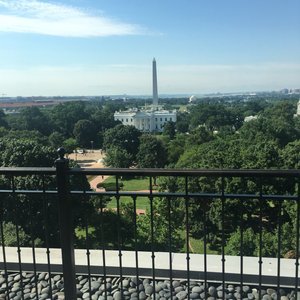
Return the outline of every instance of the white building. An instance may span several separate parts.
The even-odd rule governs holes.
[[[300,116],[300,98],[297,104],[297,108],[296,115],[297,117]]]
[[[161,109],[155,110],[152,109],[144,110],[133,109],[125,111],[115,112],[114,119],[120,121],[125,125],[133,125],[138,129],[145,132],[162,132],[164,124],[170,121],[176,122],[177,115],[176,110],[172,111],[164,110]]]
[[[194,95],[192,95],[189,99],[189,103],[193,103],[197,101],[197,97]]]
[[[244,122],[249,122],[253,120],[255,120],[259,117],[256,115],[254,116],[252,115],[248,116],[247,115],[244,119]]]
[[[156,66],[156,62],[154,58],[152,66],[153,66],[153,103],[149,109],[132,109],[125,111],[114,112],[114,119],[117,121],[121,121],[123,125],[133,125],[138,129],[145,132],[162,132],[163,130],[164,124],[170,121],[176,122],[177,118],[177,114],[176,110],[170,111],[162,109],[158,104],[157,79]]]

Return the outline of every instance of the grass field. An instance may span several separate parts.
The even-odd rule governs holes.
[[[149,178],[135,178],[131,179],[126,179],[120,180],[118,181],[123,183],[123,186],[122,190],[127,191],[132,191],[149,190]],[[105,180],[104,183],[115,183],[116,181],[115,176],[111,176]]]
[[[140,191],[149,189],[149,178],[135,178],[131,179],[118,180],[123,184],[122,191]],[[204,243],[202,240],[191,237],[189,238],[190,250],[191,253],[204,254]],[[148,197],[137,197],[136,203],[137,209],[150,210],[150,203]],[[120,206],[124,205],[125,203],[129,203],[133,204],[133,199],[128,196],[120,197]],[[112,200],[107,204],[107,208],[111,208],[112,209],[117,207],[116,197],[112,197]],[[111,176],[104,181],[106,183],[115,183],[116,181],[115,176]],[[207,248],[206,250],[207,254],[218,254],[218,252],[210,249],[209,247],[209,243],[207,243]],[[182,239],[186,240],[186,234],[183,229],[180,233]],[[186,252],[186,243],[181,251]]]
[[[193,238],[194,237],[189,237],[190,251],[192,253],[199,254],[203,254],[204,252],[204,243],[202,240]],[[206,253],[209,254],[218,254],[218,252],[209,248],[209,243],[207,243]],[[185,231],[181,231],[180,234],[183,239],[186,240],[186,235]],[[186,252],[187,248],[186,247],[186,241],[185,244],[183,248],[183,252]]]
[[[137,209],[139,209],[148,210],[150,207],[149,199],[146,197],[137,197],[136,204]],[[132,203],[133,205],[133,201],[131,197],[130,197],[125,196],[120,198],[120,206],[122,206],[122,204],[128,203]],[[107,208],[115,208],[117,207],[117,203],[115,197],[114,198],[113,196],[111,201],[107,203]]]
[[[123,183],[122,191],[136,191],[149,190],[149,178],[134,178],[132,179],[125,179],[118,181]],[[137,209],[141,209],[145,210],[149,209],[150,205],[149,200],[147,197],[137,197],[136,203]],[[133,201],[131,197],[124,196],[120,198],[120,205],[127,203],[133,203]],[[116,200],[113,196],[112,200],[107,204],[108,209],[109,208],[116,208],[117,204],[116,205]],[[111,176],[104,181],[106,183],[115,183],[116,181],[115,176]]]

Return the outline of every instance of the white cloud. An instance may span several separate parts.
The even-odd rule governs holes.
[[[100,15],[94,15],[87,11],[74,7],[61,4],[56,4],[48,2],[42,2],[38,0],[0,0],[0,8],[2,7],[2,13],[0,9],[0,33],[1,32],[34,33],[38,34],[67,37],[93,37],[117,35],[128,35],[141,34],[144,30],[137,25],[122,22]]]

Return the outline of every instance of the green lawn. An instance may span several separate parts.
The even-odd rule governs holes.
[[[118,182],[123,184],[122,191],[134,191],[149,190],[149,178],[134,178],[132,179],[128,179],[118,180],[120,181]],[[150,208],[149,199],[146,197],[137,197],[136,204],[137,209],[142,209],[146,210]],[[120,203],[121,205],[125,203],[133,203],[133,201],[131,197],[127,196],[122,196],[121,199]],[[107,205],[108,208],[116,208],[117,204],[116,205],[116,200],[113,196],[112,199]],[[113,183],[117,182],[115,176],[111,176],[104,181],[106,183]]]
[[[140,209],[149,210],[150,206],[149,199],[146,197],[137,197],[136,201],[136,205],[137,209]],[[132,203],[133,205],[133,201],[131,197],[130,197],[125,196],[120,198],[120,205],[127,203]],[[115,208],[117,207],[117,203],[115,197],[114,198],[113,196],[111,201],[107,203],[107,208]]]
[[[128,179],[120,180],[118,181],[123,183],[123,187],[122,190],[125,191],[134,191],[145,190],[149,190],[149,178],[135,178],[131,179]],[[108,183],[115,183],[116,181],[115,176],[110,176],[103,182]]]
[[[204,252],[204,243],[202,240],[193,238],[194,237],[189,237],[189,242],[191,247],[190,249],[190,253],[201,254],[205,253]],[[209,254],[218,254],[218,252],[214,250],[211,250],[209,246],[210,246],[208,242],[207,244],[206,253]],[[186,239],[186,235],[185,231],[182,231],[180,234],[183,239]],[[183,252],[186,252],[186,241],[185,244],[183,248]]]

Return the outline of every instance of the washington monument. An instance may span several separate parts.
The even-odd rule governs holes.
[[[158,98],[157,81],[157,76],[156,65],[156,61],[154,57],[152,65],[153,79],[153,107],[157,107],[158,105]]]

